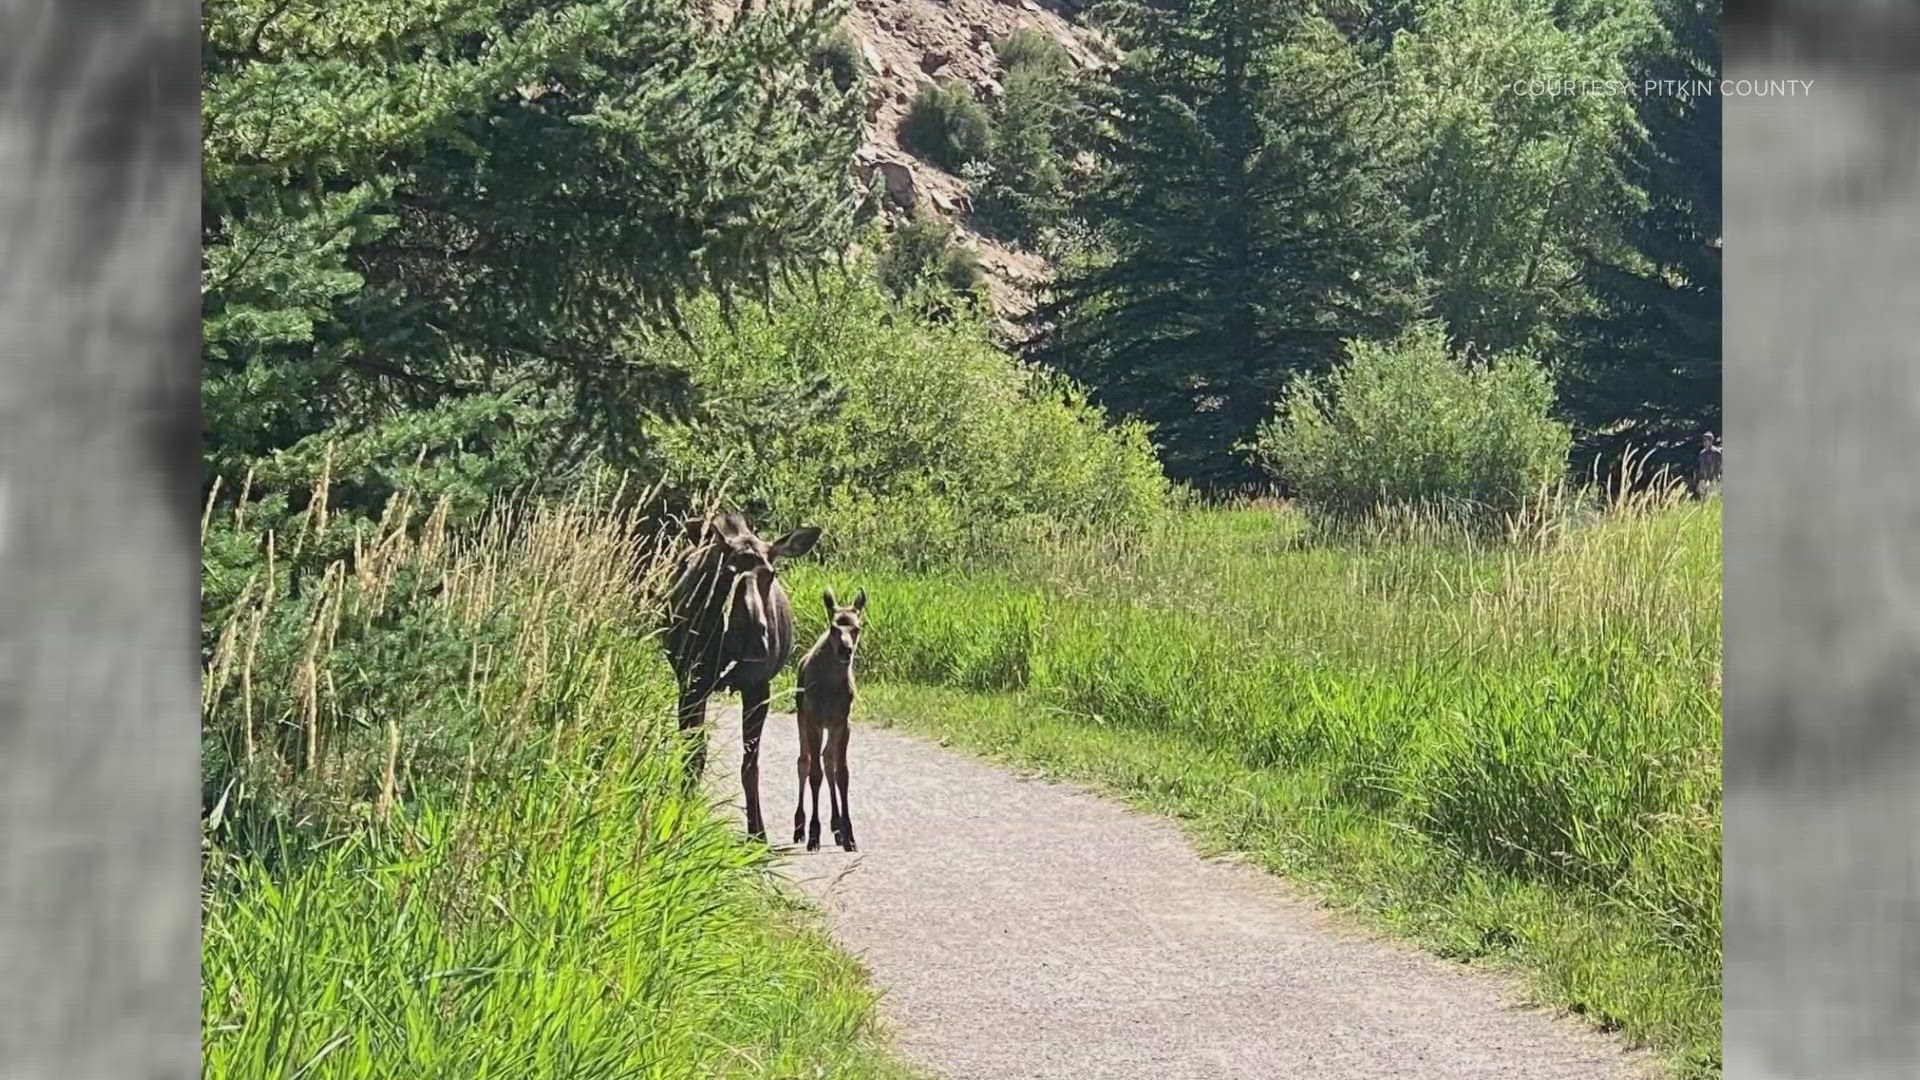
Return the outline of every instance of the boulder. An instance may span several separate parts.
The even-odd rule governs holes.
[[[903,163],[892,160],[882,159],[875,162],[873,167],[882,175],[888,201],[904,210],[912,210],[918,201],[918,188],[911,169]]]

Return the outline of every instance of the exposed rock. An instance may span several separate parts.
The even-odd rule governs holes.
[[[883,159],[875,162],[874,167],[881,173],[889,202],[905,210],[911,211],[918,201],[918,187],[911,168],[905,164],[897,161]]]
[[[878,209],[892,221],[928,213],[953,223],[958,238],[974,247],[989,274],[994,308],[1002,316],[1015,315],[1031,306],[1030,290],[1043,286],[1052,273],[1046,261],[1033,253],[1004,247],[976,234],[967,219],[971,211],[968,182],[901,149],[897,134],[915,93],[935,80],[967,86],[982,102],[995,103],[1005,96],[995,43],[1017,30],[1030,27],[1057,41],[1081,70],[1100,70],[1114,53],[1104,36],[1076,27],[1059,5],[1029,0],[852,0],[848,23],[870,76],[865,139],[849,178],[867,190],[885,189]]]

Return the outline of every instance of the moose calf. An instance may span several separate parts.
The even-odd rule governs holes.
[[[831,589],[823,591],[829,626],[799,664],[797,712],[800,747],[798,770],[801,784],[794,817],[794,842],[799,844],[804,834],[809,852],[819,848],[820,834],[818,798],[824,768],[829,787],[832,837],[848,852],[857,851],[848,804],[846,755],[850,713],[855,694],[852,663],[862,629],[866,597],[862,588],[848,607],[839,606]],[[810,823],[806,814],[806,796],[810,786],[814,808]]]

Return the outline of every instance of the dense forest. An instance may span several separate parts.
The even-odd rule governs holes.
[[[1461,363],[1522,354],[1552,379],[1551,415],[1571,428],[1565,467],[1578,477],[1630,447],[1683,467],[1700,432],[1719,429],[1719,99],[1712,94],[1542,92],[1546,82],[1713,78],[1718,69],[1718,4],[1482,1],[1466,3],[1108,0],[1078,17],[1119,60],[1089,72],[1037,33],[997,42],[1004,86],[989,105],[962,80],[926,86],[900,141],[974,183],[959,224],[1047,257],[1055,272],[1009,334],[978,311],[979,276],[936,215],[901,216],[849,166],[862,136],[866,70],[835,2],[687,5],[673,0],[500,0],[458,4],[213,2],[206,5],[205,456],[214,503],[296,512],[324,462],[333,512],[373,515],[399,487],[452,496],[455,514],[477,515],[496,494],[568,490],[605,465],[670,487],[669,502],[720,480],[720,446],[748,456],[725,466],[753,510],[783,518],[840,505],[868,521],[905,499],[978,524],[1065,504],[1094,518],[1134,512],[1061,474],[1035,487],[994,448],[920,441],[910,418],[937,403],[961,429],[1033,428],[1040,417],[1097,428],[1117,459],[1076,462],[1080,475],[1127,469],[1125,445],[1145,435],[1169,478],[1206,487],[1299,483],[1253,445],[1298,379],[1333,370],[1353,343],[1384,342],[1436,322]],[[1014,394],[901,401],[884,394],[882,365],[970,370]],[[826,322],[870,358],[857,362],[800,325]]]

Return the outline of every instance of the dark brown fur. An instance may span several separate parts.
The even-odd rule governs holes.
[[[707,700],[715,692],[740,692],[742,703],[743,759],[741,770],[748,834],[765,839],[758,789],[758,748],[769,704],[771,682],[789,658],[792,645],[792,616],[787,596],[776,577],[774,565],[779,558],[804,555],[821,535],[818,528],[801,528],[770,542],[758,538],[739,514],[728,513],[715,522],[698,524],[690,531],[696,546],[684,557],[670,594],[665,645],[680,688],[679,723],[683,733],[702,728]],[[689,762],[689,782],[697,782],[705,766],[705,733],[700,732]]]
[[[822,593],[829,621],[825,632],[799,663],[798,720],[800,748],[798,769],[801,785],[794,818],[794,843],[799,843],[805,835],[808,850],[818,850],[820,835],[818,799],[823,772],[829,784],[832,836],[846,852],[857,850],[848,804],[846,755],[850,712],[856,693],[852,664],[863,627],[866,596],[862,588],[848,607],[840,607],[830,589]],[[806,798],[810,787],[814,807],[810,823],[806,813]]]

